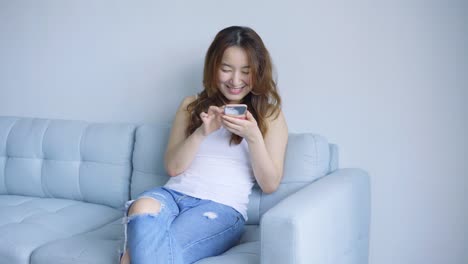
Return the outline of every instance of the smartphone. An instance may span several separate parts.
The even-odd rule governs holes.
[[[224,114],[238,118],[244,119],[246,118],[247,106],[248,105],[242,104],[226,104],[224,108]]]

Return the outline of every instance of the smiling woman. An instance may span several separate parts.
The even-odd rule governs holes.
[[[252,188],[256,181],[264,193],[270,193],[276,190],[283,176],[283,165],[288,136],[288,129],[280,107],[281,100],[272,77],[272,68],[270,56],[261,39],[256,32],[247,27],[233,26],[222,30],[217,34],[206,55],[204,73],[204,90],[195,96],[190,96],[184,99],[176,114],[165,156],[165,168],[171,177],[164,187],[154,188],[143,193],[135,200],[127,203],[127,232],[122,263],[140,264],[145,263],[193,263],[200,259],[221,254],[237,243],[242,235],[244,223],[247,219],[247,206]],[[241,114],[236,111],[235,115],[223,109],[230,109],[234,104],[247,110]]]

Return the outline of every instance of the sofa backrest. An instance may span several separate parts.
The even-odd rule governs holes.
[[[285,161],[284,174],[283,179],[277,191],[271,194],[264,194],[257,185],[253,189],[248,207],[248,224],[258,224],[262,214],[282,199],[313,181],[338,168],[338,150],[336,145],[329,144],[325,138],[321,136],[309,133],[298,134],[290,133],[288,143]],[[157,186],[164,185],[168,178],[164,168],[164,154],[169,136],[170,130],[170,126],[162,126],[146,124],[138,127],[136,132],[135,143],[135,148],[133,156],[133,172],[131,184],[131,198],[134,199],[138,194],[147,189]]]
[[[146,124],[138,127],[136,131],[135,142],[135,146],[133,156],[133,169],[131,181],[131,199],[134,199],[142,192],[156,186],[161,186],[165,184],[169,178],[164,166],[164,156],[170,133],[170,127],[168,126],[151,124]]]
[[[164,168],[164,155],[170,131],[170,126],[147,124],[136,126],[131,124],[91,123],[80,121],[9,117],[0,117],[0,194],[72,199],[101,204],[119,208],[129,199],[133,199],[141,192],[152,187],[164,185],[169,178]],[[338,165],[338,151],[336,146],[328,143],[325,138],[311,133],[296,134],[290,133],[287,148],[283,179],[278,190],[271,194],[263,194],[257,185],[253,188],[248,207],[248,224],[257,224],[262,214],[282,199],[313,181],[336,169]]]
[[[53,120],[32,118],[0,117],[0,194],[61,198],[78,200],[106,205],[117,208],[122,206],[129,196],[129,185],[132,168],[131,162],[133,153],[134,135],[136,126],[128,124],[106,124],[90,123],[79,121]]]

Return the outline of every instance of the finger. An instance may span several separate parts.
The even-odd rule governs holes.
[[[224,127],[237,131],[240,131],[242,128],[243,127],[239,125],[228,121],[227,120],[223,120],[223,123]]]
[[[209,111],[216,113],[222,113],[223,111],[220,107],[214,106],[213,105],[209,107]]]
[[[212,105],[208,107],[210,108],[207,110],[216,110],[216,106]]]
[[[232,133],[233,134],[239,135],[239,131],[230,127],[226,126],[224,126],[226,130]]]
[[[223,119],[228,121],[232,123],[239,124],[239,125],[243,123],[244,121],[245,123],[245,121],[239,118],[234,117],[226,115],[223,115],[222,117]]]
[[[233,134],[237,135],[238,132],[233,129],[228,127],[224,127],[225,129]]]

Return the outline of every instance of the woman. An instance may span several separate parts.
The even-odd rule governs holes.
[[[137,200],[129,203],[126,233],[127,237],[122,263],[192,263],[200,259],[220,254],[236,244],[240,239],[247,216],[248,197],[256,180],[263,192],[270,193],[276,190],[282,178],[285,152],[288,134],[287,126],[280,107],[281,101],[272,77],[272,63],[268,52],[259,36],[251,28],[234,26],[221,30],[216,36],[206,54],[203,79],[204,89],[200,94],[185,98],[177,111],[165,156],[165,164],[168,174],[172,176],[165,186],[152,189],[141,194]],[[246,104],[248,109],[244,118],[237,118],[222,113],[226,104]]]

